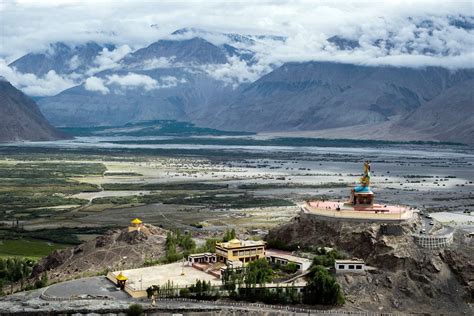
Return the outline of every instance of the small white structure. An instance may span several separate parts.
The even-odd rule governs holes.
[[[366,270],[366,266],[363,260],[357,259],[352,259],[348,260],[335,260],[335,269],[336,273],[345,273],[349,272],[356,273],[364,273]]]
[[[192,264],[195,263],[213,263],[217,262],[217,259],[216,254],[212,253],[198,253],[196,254],[190,254],[188,257],[188,263]]]
[[[286,265],[290,263],[294,263],[297,267],[299,272],[304,272],[310,268],[311,264],[311,260],[304,258],[298,257],[293,255],[289,252],[282,251],[270,249],[266,251],[266,258],[268,262],[282,265]]]

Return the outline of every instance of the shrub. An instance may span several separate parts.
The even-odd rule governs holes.
[[[292,274],[298,271],[298,267],[295,262],[291,262],[289,263],[281,266],[280,269],[285,272],[288,273]]]
[[[190,291],[188,288],[184,288],[180,289],[179,293],[180,297],[185,298],[191,297],[190,296],[191,292]]]
[[[143,315],[143,307],[139,304],[131,304],[128,308],[126,312],[127,315],[132,316],[138,316]]]

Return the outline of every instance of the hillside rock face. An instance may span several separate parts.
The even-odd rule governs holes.
[[[56,250],[50,255],[42,259],[34,268],[31,277],[36,278],[40,277],[43,272],[47,272],[49,279],[53,281],[62,281],[79,277],[95,275],[106,270],[128,269],[135,267],[142,266],[146,259],[157,259],[165,254],[166,231],[155,226],[146,224],[141,231],[128,232],[127,229],[122,229],[112,230],[101,236],[80,245],[62,250]]]
[[[145,48],[140,49],[126,57],[123,61],[126,64],[138,64],[144,61],[162,57],[167,58],[171,58],[177,61],[184,63],[209,64],[223,64],[227,62],[227,57],[224,50],[201,38],[196,37],[191,39],[182,41],[168,40],[161,40],[154,43]]]
[[[0,78],[0,142],[19,141],[25,140],[32,141],[41,141],[54,140],[66,138],[67,136],[54,129],[44,117],[33,100],[14,87],[8,82]]]
[[[38,102],[46,117],[56,126],[86,126],[119,125],[131,122],[165,119],[179,120],[185,118],[191,111],[208,112],[213,104],[223,101],[227,94],[231,92],[231,88],[201,72],[191,73],[182,68],[164,68],[139,71],[135,70],[134,74],[145,76],[158,82],[156,89],[147,90],[140,87],[132,88],[123,88],[119,86],[110,87],[110,93],[106,94],[96,91],[89,91],[82,85],[67,90],[55,96],[42,99]],[[114,75],[127,76],[129,71],[107,72],[100,74],[101,78]],[[171,84],[166,84],[165,80],[172,80]]]
[[[449,249],[434,251],[420,248],[415,244],[411,235],[420,224],[417,220],[412,223],[401,226],[402,233],[397,235],[386,235],[382,233],[381,224],[321,220],[309,214],[299,214],[292,222],[276,228],[269,233],[267,240],[278,240],[284,244],[304,246],[326,246],[335,248],[351,257],[363,258],[366,263],[377,269],[364,275],[336,275],[344,291],[347,303],[346,308],[381,312],[390,311],[460,314],[473,312],[469,306],[473,299],[472,294],[474,290],[473,264],[474,244],[459,232],[455,238],[455,244]]]
[[[419,107],[398,124],[401,127],[408,127],[426,133],[433,135],[440,140],[451,140],[458,139],[467,143],[474,143],[474,79],[469,79],[446,89],[443,93]]]
[[[382,123],[397,118],[396,126],[400,127],[401,134],[404,126],[432,136],[434,139],[469,140],[474,130],[471,120],[474,115],[474,106],[472,95],[474,74],[474,70],[459,70],[454,72],[447,69],[433,67],[421,68],[374,67],[326,62],[308,62],[306,63],[288,63],[268,74],[246,87],[233,96],[228,103],[213,115],[209,113],[195,120],[205,125],[209,124],[214,128],[253,131],[257,132],[323,130],[350,126],[355,132],[361,125]]]
[[[180,120],[187,119],[191,113],[212,112],[212,108],[217,104],[222,104],[233,91],[232,87],[210,75],[208,67],[218,67],[228,62],[228,57],[239,53],[239,50],[230,45],[216,46],[201,38],[196,37],[188,40],[161,40],[127,55],[120,61],[117,69],[102,71],[94,75],[96,81],[102,82],[103,90],[94,90],[87,82],[62,92],[55,96],[43,98],[38,102],[46,117],[54,124],[60,126],[81,126],[116,125],[145,120],[168,119]]]

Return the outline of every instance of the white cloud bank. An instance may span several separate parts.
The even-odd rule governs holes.
[[[109,75],[103,78],[93,76],[86,79],[84,86],[85,89],[89,91],[99,92],[105,95],[109,93],[111,87],[116,87],[120,89],[136,89],[141,88],[147,91],[158,89],[163,89],[175,87],[181,83],[185,83],[186,79],[179,79],[173,76],[166,76],[160,77],[157,81],[149,76],[130,72],[125,75],[116,75],[118,74]]]
[[[438,58],[433,61],[443,60],[442,64],[457,63],[456,56],[464,56],[472,52],[474,43],[474,22],[472,1],[402,0],[368,1],[312,1],[308,0],[240,1],[212,1],[202,0],[171,2],[167,1],[127,0],[118,1],[106,0],[66,0],[26,0],[16,1],[3,1],[0,8],[2,24],[9,25],[0,32],[0,56],[10,61],[28,52],[45,49],[49,43],[58,41],[77,42],[94,41],[119,45],[127,45],[133,48],[142,47],[161,38],[169,38],[172,31],[185,27],[193,27],[212,31],[243,34],[263,34],[282,35],[288,38],[287,42],[256,46],[260,57],[266,57],[267,65],[270,61],[279,63],[291,60],[303,60],[332,57],[336,60],[341,60],[366,62],[370,59],[388,56],[409,55],[431,55],[425,51],[432,51]],[[335,35],[359,41],[361,53],[355,56],[329,48],[326,39]],[[113,64],[118,60],[105,51],[99,65]],[[222,44],[226,40],[210,32],[207,37],[216,44]],[[374,49],[373,42],[390,43],[390,52],[387,46]],[[123,48],[119,52],[126,53],[127,49]]]
[[[0,3],[0,18],[4,27],[0,33],[0,57],[7,63],[27,53],[46,49],[53,42],[83,43],[89,41],[115,44],[118,48],[112,51],[104,49],[95,60],[95,66],[88,70],[87,88],[102,93],[109,93],[112,84],[124,88],[142,87],[149,90],[167,86],[165,82],[128,75],[110,78],[96,77],[98,73],[105,70],[115,70],[120,67],[119,60],[131,51],[148,45],[156,40],[169,38],[173,30],[188,27],[210,31],[202,36],[218,46],[230,39],[216,35],[220,32],[244,34],[264,34],[285,36],[287,41],[258,40],[254,43],[233,43],[239,48],[249,48],[255,52],[256,63],[247,64],[233,57],[226,65],[206,65],[201,69],[214,78],[235,86],[242,83],[253,81],[282,63],[296,61],[329,61],[370,65],[384,65],[418,67],[431,66],[440,66],[453,69],[462,68],[474,68],[474,22],[472,1],[403,0],[369,1],[312,1],[308,0],[228,1],[212,1],[202,0],[171,2],[167,1],[127,0],[118,1],[106,0],[97,1],[92,0],[13,0]],[[0,74],[24,87],[28,93],[46,95],[57,93],[80,79],[78,76],[61,76],[53,72],[41,78],[19,74],[3,65]],[[155,58],[145,62],[144,69],[165,68],[176,66],[173,59]],[[339,49],[336,44],[329,43],[327,39],[335,35],[348,40],[356,41],[358,46],[351,50]],[[77,67],[77,61],[71,59],[71,70]]]
[[[126,75],[122,76],[115,74],[107,77],[107,85],[117,85],[126,88],[134,88],[141,87],[148,91],[158,88],[158,82],[154,79],[146,75],[142,75],[133,73],[129,73]]]
[[[89,91],[99,92],[105,95],[109,93],[110,91],[105,85],[104,80],[100,78],[93,76],[88,78],[87,78],[84,85],[85,89]]]
[[[78,82],[73,79],[74,75],[68,76],[63,76],[59,75],[53,70],[50,71],[42,77],[38,77],[35,75],[30,73],[26,74],[20,73],[6,65],[4,61],[0,60],[0,75],[4,77],[16,87],[28,95],[41,96],[45,96],[54,95],[59,93],[78,84]]]
[[[100,72],[105,70],[116,69],[120,68],[119,61],[129,53],[133,50],[127,45],[122,45],[113,50],[109,50],[106,48],[103,49],[95,59],[94,64],[97,66],[88,70],[87,73],[88,75],[92,75]]]

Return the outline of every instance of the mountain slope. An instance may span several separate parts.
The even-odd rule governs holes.
[[[69,74],[73,72],[83,73],[93,66],[96,58],[103,49],[106,48],[110,50],[114,49],[114,45],[100,45],[94,42],[90,42],[80,45],[71,46],[61,42],[50,44],[48,51],[43,52],[31,53],[21,57],[10,64],[9,66],[13,67],[18,71],[22,73],[32,73],[39,77],[43,76],[52,70],[59,74]]]
[[[227,58],[222,49],[201,38],[196,37],[191,39],[179,41],[173,40],[161,40],[153,43],[147,47],[140,49],[126,57],[123,61],[126,64],[131,64],[161,57],[166,58],[173,58],[173,61],[185,63],[208,64],[223,64],[227,62]]]
[[[418,113],[413,119],[405,121],[405,126],[423,130],[436,138],[442,138],[445,131],[441,129],[435,132],[415,123],[417,117],[423,117],[435,107],[444,108],[439,102],[446,104],[457,104],[450,115],[444,115],[444,126],[452,126],[458,123],[459,118],[467,113],[474,114],[473,98],[458,92],[468,90],[474,78],[474,70],[459,70],[455,72],[446,69],[433,67],[416,69],[412,68],[374,67],[325,62],[288,63],[239,91],[228,103],[215,113],[196,114],[195,122],[201,125],[209,125],[220,129],[254,131],[259,132],[321,130],[369,124],[379,124],[406,117],[413,113]],[[443,139],[448,140],[456,139],[458,133],[453,131]],[[443,111],[451,111],[445,106]],[[403,125],[397,121],[397,127]]]
[[[41,99],[38,103],[46,117],[55,125],[72,126],[118,125],[141,120],[184,119],[193,111],[202,112],[211,111],[211,106],[223,103],[226,96],[232,93],[232,88],[222,81],[211,77],[205,67],[226,64],[229,50],[238,54],[238,50],[229,45],[224,47],[216,46],[200,38],[193,38],[188,40],[161,40],[126,56],[120,63],[120,69],[104,71],[94,75],[93,82],[100,83],[102,89],[97,89],[92,86],[90,80],[80,85],[67,90],[55,96]],[[242,53],[245,58],[250,57]]]
[[[128,86],[117,84],[109,84],[110,93],[105,94],[95,91],[88,91],[85,84],[65,91],[56,96],[42,99],[38,101],[41,109],[45,115],[54,125],[61,126],[119,125],[136,121],[163,119],[183,119],[190,111],[210,111],[209,107],[219,101],[223,102],[226,95],[231,92],[231,88],[201,72],[190,72],[183,68],[162,68],[153,70],[129,72],[125,71],[103,72],[100,77],[107,81],[110,76],[116,76],[123,78],[138,75],[157,82],[152,89],[147,89],[141,86]]]
[[[420,131],[424,133],[434,135],[436,139],[443,140],[452,140],[456,139],[468,143],[474,143],[474,78],[463,82],[444,91],[441,95],[419,107],[416,111],[401,120],[398,126],[403,127],[409,127]]]
[[[63,134],[54,129],[43,116],[39,110],[35,102],[14,87],[8,82],[0,79],[0,141],[3,142],[25,140],[39,141],[42,140],[55,140],[65,138]]]

